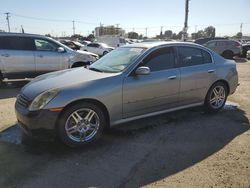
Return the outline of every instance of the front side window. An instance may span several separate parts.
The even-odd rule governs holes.
[[[175,66],[175,59],[174,52],[173,48],[169,47],[164,48],[158,49],[154,51],[150,54],[143,60],[143,64],[148,67],[149,67],[152,72],[164,70],[174,68]]]
[[[11,36],[2,36],[4,37],[0,37],[0,49],[13,50],[34,50],[34,44],[32,39],[28,37]]]
[[[203,64],[203,60],[202,51],[200,49],[191,47],[178,47],[178,51],[179,57],[180,65],[184,67],[186,66],[190,66]]]
[[[57,50],[59,46],[57,44],[50,42],[46,40],[40,39],[35,39],[35,44],[36,50],[41,51],[57,51]]]

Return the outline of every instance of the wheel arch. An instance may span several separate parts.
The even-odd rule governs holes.
[[[109,112],[107,108],[103,103],[98,100],[89,98],[85,98],[87,99],[82,99],[73,101],[65,106],[63,110],[62,110],[58,116],[56,124],[57,125],[60,118],[65,110],[70,107],[78,103],[85,102],[91,103],[97,105],[99,107],[100,107],[104,114],[106,122],[105,126],[107,126],[104,128],[109,128],[110,126],[110,119]]]
[[[217,83],[221,82],[225,84],[227,88],[227,92],[229,92],[227,94],[231,93],[230,92],[230,87],[228,81],[227,81],[224,79],[220,79],[218,80],[217,80],[214,82],[213,83],[209,88],[207,92],[208,94],[208,92],[213,86],[214,85]]]
[[[86,65],[90,64],[89,63],[89,62],[78,61],[73,63],[72,63],[70,68],[80,67]]]

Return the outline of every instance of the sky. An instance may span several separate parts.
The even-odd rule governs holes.
[[[150,37],[160,33],[162,25],[163,31],[172,30],[177,33],[182,30],[184,24],[185,4],[185,0],[121,0],[107,0],[103,1],[99,0],[92,1],[88,0],[23,0],[0,0],[0,30],[8,30],[5,12],[10,12],[10,26],[12,32],[20,32],[21,24],[27,33],[47,34],[49,33],[55,36],[72,35],[73,31],[72,21],[75,20],[75,30],[77,34],[87,35],[93,31],[100,23],[106,25],[115,25],[117,24],[128,32],[133,31],[145,35],[147,30],[147,35]],[[243,23],[242,28],[243,35],[250,35],[250,0],[190,0],[189,5],[189,15],[188,26],[189,24],[188,34],[197,31],[211,25],[216,27],[216,36],[234,35],[239,32],[241,23]]]

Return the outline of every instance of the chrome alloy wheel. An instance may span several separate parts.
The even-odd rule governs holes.
[[[223,86],[218,86],[214,87],[214,88],[211,93],[210,100],[210,105],[213,107],[211,108],[217,109],[221,108],[223,106],[226,99],[226,92]]]
[[[65,128],[67,136],[72,140],[76,142],[84,142],[92,139],[96,134],[99,128],[100,122],[99,116],[97,114],[94,110],[87,108],[81,108],[83,109],[79,109],[70,114],[65,124]]]

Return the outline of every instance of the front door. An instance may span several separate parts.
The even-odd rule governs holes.
[[[51,41],[44,39],[34,39],[36,48],[35,55],[36,74],[39,75],[41,74],[59,70],[63,69],[63,60],[62,53],[58,52],[58,48],[59,46]]]
[[[150,68],[151,72],[149,75],[137,75],[133,74],[133,73],[124,79],[123,88],[123,118],[126,118],[135,116],[167,109],[176,106],[178,102],[179,88],[180,80],[180,76],[179,69],[175,65],[175,58],[174,49],[169,47],[165,47],[156,50],[149,54],[143,61],[139,66],[146,66]]]

